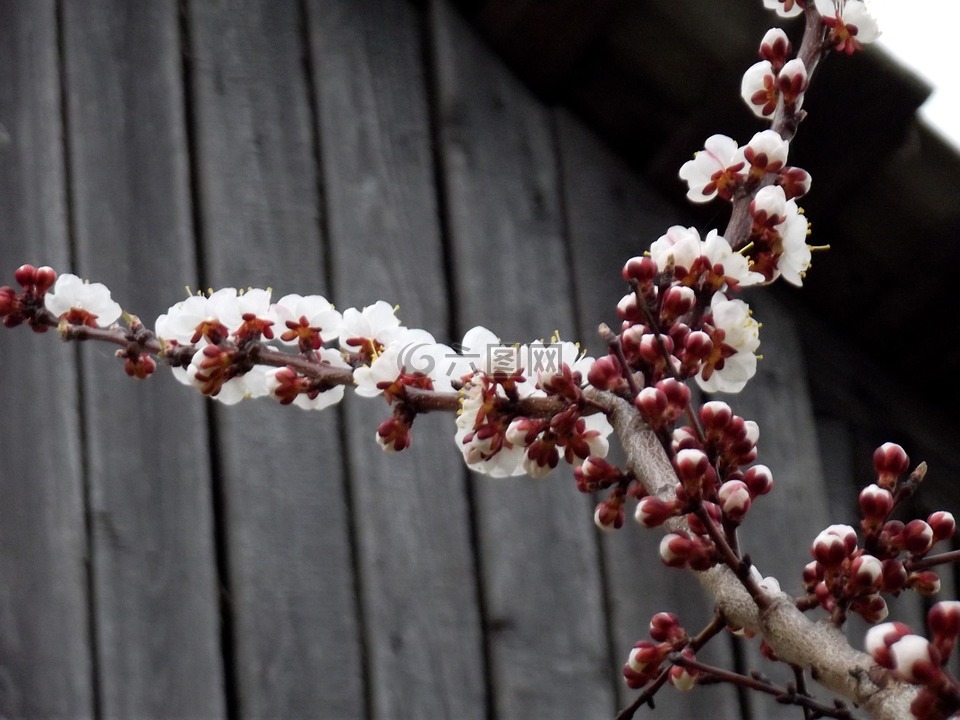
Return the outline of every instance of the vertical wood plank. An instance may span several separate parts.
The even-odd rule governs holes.
[[[5,410],[0,416],[0,577],[4,577],[0,590],[0,715],[7,717],[91,717],[94,712],[93,676],[89,640],[83,486],[77,405],[75,352],[49,336],[37,336],[24,327],[0,330],[0,390]],[[69,259],[55,3],[51,0],[0,3],[0,136],[0,256],[3,260],[1,284],[14,284],[12,273],[23,262],[66,268]]]
[[[444,3],[432,3],[432,16],[444,178],[448,202],[459,320],[463,328],[482,323],[497,332],[506,343],[527,342],[559,330],[564,337],[573,337],[574,322],[569,271],[562,232],[554,138],[548,111],[534,101]],[[544,480],[474,478],[481,565],[490,630],[489,642],[496,716],[506,718],[593,717],[611,714],[616,703],[611,682],[597,546],[590,499],[578,496],[567,469]]]
[[[387,0],[310,0],[309,6],[327,217],[333,260],[333,288],[338,305],[362,307],[380,298],[398,304],[405,325],[425,328],[444,340],[450,323],[444,271],[421,40],[421,18],[412,4]],[[417,717],[483,718],[487,716],[481,620],[466,495],[466,472],[453,440],[453,416],[422,416],[415,422],[413,447],[398,455],[385,455],[374,443],[375,427],[391,413],[383,401],[349,397],[346,402],[346,435],[358,533],[373,715],[380,718]]]
[[[583,344],[598,354],[606,354],[606,346],[598,338],[596,327],[602,320],[617,328],[616,305],[628,288],[619,275],[625,259],[640,254],[675,221],[677,214],[572,116],[560,111],[558,121],[565,199]],[[689,573],[666,568],[659,559],[658,545],[662,534],[639,527],[629,515],[623,529],[601,535],[605,560],[613,659],[617,676],[635,640],[649,639],[649,620],[655,613],[667,610],[676,613],[689,632],[696,633],[713,618],[712,606]],[[738,718],[741,712],[733,687],[720,684],[681,693],[667,685],[656,697],[657,711],[665,717],[691,717]],[[700,659],[728,668],[734,667],[727,638],[722,635],[697,655]],[[627,705],[637,694],[618,681],[620,705]]]
[[[364,715],[361,658],[349,529],[336,410],[317,415],[262,400],[216,411],[219,463],[224,490],[239,713],[244,717],[353,717]],[[273,287],[277,298],[288,292],[327,293],[320,230],[313,126],[304,61],[305,48],[300,8],[296,0],[206,0],[189,3],[197,168],[206,281],[217,287]]]
[[[202,402],[186,394],[166,371],[144,384],[129,380],[109,349],[90,345],[83,354],[84,423],[88,442],[97,635],[103,712],[107,717],[223,716],[224,700],[207,435]],[[173,0],[152,0],[134,5],[118,0],[64,4],[65,77],[73,207],[78,266],[81,275],[106,283],[123,307],[149,323],[181,294],[178,289],[197,278],[191,217],[177,5]]]

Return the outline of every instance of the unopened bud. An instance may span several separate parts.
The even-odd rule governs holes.
[[[894,503],[893,496],[890,491],[875,484],[871,484],[862,490],[859,495],[859,505],[864,518],[865,525],[869,527],[879,527],[884,521],[892,510]]]
[[[780,71],[791,52],[792,48],[791,44],[785,32],[779,28],[771,28],[765,34],[762,39],[759,51],[759,57],[770,62],[774,73]]]
[[[956,523],[952,513],[945,511],[938,511],[933,513],[928,517],[927,522],[933,530],[934,544],[941,541],[951,538],[956,532]]]
[[[629,259],[625,264],[622,270],[622,278],[628,282],[632,280],[637,282],[642,285],[652,282],[656,275],[657,271],[657,266],[651,257],[642,257],[638,256]]]
[[[773,487],[773,482],[772,473],[768,467],[762,464],[753,466],[746,471],[743,480],[750,492],[752,498],[769,493]]]
[[[906,471],[909,465],[909,458],[903,448],[898,444],[886,442],[874,452],[873,461],[878,477],[878,485],[889,490],[893,490],[900,475]]]
[[[751,495],[747,486],[744,482],[737,480],[730,480],[721,485],[718,492],[721,508],[725,517],[735,524],[739,524],[751,507]]]
[[[916,519],[910,522],[905,526],[900,538],[903,548],[912,555],[922,555],[929,551],[933,545],[934,537],[932,528],[924,520]]]
[[[907,579],[906,585],[924,597],[931,597],[940,591],[941,587],[941,582],[939,576],[934,571],[922,571],[920,572],[910,573]]]
[[[680,623],[679,619],[675,614],[667,612],[661,612],[656,614],[651,618],[650,625],[650,635],[652,639],[658,642],[674,641],[685,637],[686,633]]]
[[[814,558],[825,567],[830,568],[839,566],[857,547],[857,538],[856,533],[852,527],[845,525],[832,525],[820,533],[815,539],[812,545],[811,550]]]
[[[598,358],[591,366],[587,375],[587,379],[590,385],[599,390],[611,390],[617,387],[623,379],[621,366],[619,361],[614,355],[608,355]]]

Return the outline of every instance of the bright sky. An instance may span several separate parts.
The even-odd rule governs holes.
[[[960,80],[951,61],[956,52],[957,32],[960,27],[960,0],[868,0],[868,7],[878,20],[882,33],[878,43],[934,86],[935,90],[919,113],[932,125],[951,140],[960,149]]]

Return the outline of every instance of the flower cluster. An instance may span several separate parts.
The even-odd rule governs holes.
[[[912,589],[925,596],[933,595],[940,590],[940,579],[933,570],[913,568],[937,543],[951,538],[957,529],[952,513],[941,511],[931,514],[926,520],[916,519],[906,522],[888,519],[899,499],[912,492],[923,476],[923,466],[906,478],[902,478],[910,460],[899,445],[886,443],[875,451],[874,463],[879,481],[865,488],[859,495],[863,547],[859,543],[856,529],[847,525],[833,525],[822,531],[812,543],[811,550],[814,559],[803,571],[804,587],[815,596],[818,603],[839,623],[850,610],[872,623],[880,622],[888,615],[887,604],[881,593],[896,595],[905,589]]]
[[[891,670],[899,680],[922,687],[910,706],[911,714],[918,720],[946,720],[960,714],[960,684],[946,669],[960,631],[960,601],[943,601],[933,605],[926,616],[930,639],[916,634],[906,625],[899,622],[886,623],[870,628],[865,639],[866,650],[880,666]]]
[[[758,425],[735,415],[726,403],[711,400],[700,408],[699,415],[702,432],[688,425],[674,430],[672,445],[674,467],[679,481],[673,498],[665,500],[651,496],[640,498],[635,513],[636,521],[647,528],[661,526],[671,518],[685,516],[687,529],[678,529],[665,536],[660,546],[660,557],[667,566],[706,570],[720,560],[716,546],[705,525],[704,512],[711,522],[725,528],[734,528],[741,524],[756,498],[769,492],[773,486],[772,472],[764,465],[747,466],[757,458],[756,445],[759,435]]]
[[[464,350],[485,349],[486,363],[465,376],[461,392],[461,407],[458,415],[456,439],[467,464],[472,469],[497,477],[528,474],[534,477],[544,477],[562,460],[578,468],[589,458],[599,461],[608,453],[607,437],[613,429],[603,414],[586,412],[586,376],[594,362],[593,358],[583,356],[576,345],[556,337],[548,344],[541,342],[506,349],[490,331],[478,328],[464,337]],[[530,417],[521,409],[522,402],[534,398],[550,398],[556,400],[556,410],[547,417]],[[489,349],[507,350],[499,356],[506,363],[498,367],[493,365],[494,356]]]
[[[679,652],[691,661],[696,656],[689,644],[689,637],[676,615],[664,611],[654,615],[650,622],[650,640],[639,640],[634,646],[623,669],[623,674],[627,685],[632,688],[640,688],[655,680],[663,671],[663,664],[671,653]],[[682,691],[692,690],[697,681],[697,674],[677,665],[673,665],[667,672],[667,679],[673,686]]]
[[[53,269],[47,266],[36,268],[31,265],[22,265],[15,273],[15,279],[23,289],[19,293],[10,286],[0,287],[0,317],[6,327],[13,327],[26,322],[37,332],[45,332],[49,327],[60,323],[91,327],[108,327],[118,320],[122,311],[119,305],[111,298],[109,290],[102,284],[85,282],[75,275],[69,274],[58,275]]]

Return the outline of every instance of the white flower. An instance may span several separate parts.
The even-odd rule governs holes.
[[[803,12],[803,9],[796,0],[764,0],[764,8],[775,10],[778,15],[782,17],[793,17]]]
[[[703,376],[703,370],[696,378],[698,385],[706,392],[721,392],[736,393],[743,389],[747,382],[756,372],[757,358],[754,353],[759,345],[759,324],[753,319],[748,305],[739,299],[729,300],[723,294],[718,292],[712,297],[711,310],[715,327],[724,332],[723,345],[733,349],[733,354],[723,359],[722,367],[714,368],[706,380]]]
[[[87,283],[74,274],[63,274],[58,277],[52,289],[44,296],[45,308],[59,318],[65,318],[72,324],[84,324],[102,327],[106,327],[112,324],[120,317],[122,310],[119,304],[112,300],[109,289],[101,283]]]
[[[453,378],[448,372],[451,361],[456,355],[452,349],[445,345],[436,343],[432,335],[421,329],[408,329],[393,340],[374,360],[370,365],[357,368],[354,372],[354,380],[357,386],[357,394],[366,397],[373,397],[384,391],[376,386],[382,383],[391,384],[397,380],[403,372],[408,375],[419,373],[428,377],[436,391],[452,391],[451,381]]]
[[[801,286],[803,277],[811,262],[811,251],[806,241],[808,229],[807,219],[801,214],[795,201],[789,199],[785,206],[786,219],[777,227],[782,239],[783,253],[777,261],[777,269],[786,281],[796,286]]]
[[[750,213],[755,219],[764,217],[768,220],[775,218],[774,224],[781,222],[786,212],[786,198],[783,188],[777,185],[768,185],[758,190],[750,205]]]
[[[373,305],[365,306],[361,311],[354,308],[347,308],[343,313],[339,336],[341,348],[353,352],[359,343],[355,345],[349,341],[365,340],[373,341],[385,346],[403,330],[396,315],[396,308],[383,301],[377,301]]]
[[[783,139],[776,131],[768,129],[755,134],[747,145],[743,149],[744,158],[751,166],[750,173],[758,179],[762,178],[764,174],[779,172],[786,164],[789,148],[789,142]]]
[[[312,349],[318,349],[318,341],[328,341],[337,338],[343,318],[324,297],[319,295],[302,296],[298,294],[288,294],[272,305],[270,309],[276,321],[275,333],[278,340],[284,344],[295,345],[302,340],[309,345],[317,345]]]
[[[269,306],[270,290],[252,289],[241,295],[235,288],[223,288],[209,295],[194,295],[169,308],[166,313],[158,317],[155,326],[156,334],[162,339],[183,344],[196,343],[200,348],[208,343],[210,335],[222,326],[228,334],[235,332],[243,324],[242,315],[251,313],[262,319],[270,319]]]
[[[777,78],[771,63],[766,60],[761,60],[750,67],[744,74],[741,84],[741,97],[754,114],[761,118],[770,119],[776,108],[778,97]]]
[[[816,9],[823,17],[824,23],[831,29],[830,40],[837,50],[850,54],[864,45],[874,42],[880,35],[878,23],[862,0],[815,0]]]
[[[501,340],[490,330],[481,326],[476,326],[466,332],[459,347],[461,353],[449,359],[448,365],[450,380],[460,380],[476,372],[491,373],[494,368],[495,350],[501,347]]]
[[[650,248],[650,256],[662,271],[671,261],[674,266],[690,270],[695,260],[702,256],[702,247],[699,232],[694,227],[686,228],[677,225],[669,227],[668,231],[652,244]]]
[[[721,134],[715,134],[707,139],[703,150],[695,153],[694,159],[683,163],[678,176],[688,184],[687,198],[694,202],[707,202],[718,195],[724,199],[730,199],[733,192],[743,179],[740,172],[743,166],[743,156],[734,139]]]
[[[749,270],[749,262],[746,257],[733,250],[728,242],[714,230],[711,230],[703,244],[702,253],[709,261],[712,267],[721,266],[727,283],[748,286],[764,282],[764,275]]]
[[[267,382],[267,366],[256,365],[249,371],[239,376],[227,380],[221,384],[215,393],[210,396],[227,405],[233,405],[244,399],[262,397],[269,394]],[[199,378],[207,374],[208,370],[204,367],[204,363],[207,358],[202,348],[194,353],[191,363],[186,369],[186,373],[178,375],[178,380],[191,385],[202,391],[205,383]]]

